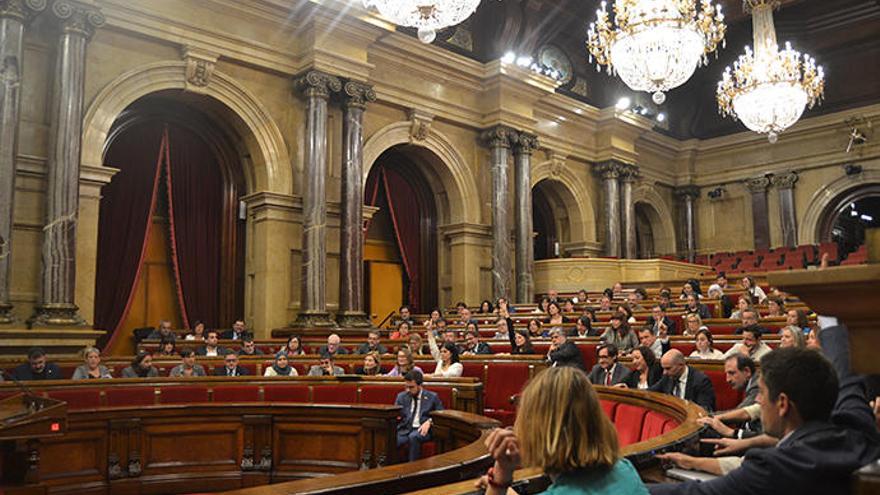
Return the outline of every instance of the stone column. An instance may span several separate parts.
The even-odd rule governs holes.
[[[638,167],[632,166],[627,166],[622,169],[621,174],[621,206],[623,221],[623,250],[622,257],[629,259],[635,259],[638,257],[637,248],[635,206],[633,200],[633,186],[638,177]]]
[[[29,322],[30,326],[80,326],[85,324],[74,302],[76,271],[76,239],[79,202],[80,158],[82,132],[86,45],[96,29],[104,24],[105,20],[98,8],[91,4],[68,0],[55,0],[50,9],[61,30],[56,52],[54,79],[50,116],[51,126],[47,168],[47,189],[46,224],[43,229],[41,301]]]
[[[336,315],[336,323],[344,327],[371,327],[370,317],[364,312],[363,293],[363,254],[364,244],[363,221],[363,114],[367,103],[375,100],[376,96],[371,86],[353,81],[347,81],[343,87],[343,161],[341,187],[340,264],[340,287],[339,310]]]
[[[323,326],[334,326],[333,321],[326,310],[325,290],[326,286],[326,219],[327,215],[326,198],[327,154],[327,125],[328,121],[327,106],[330,94],[341,91],[341,82],[337,77],[317,71],[311,70],[296,78],[294,84],[306,99],[306,134],[304,146],[303,197],[303,207],[301,304],[299,313],[293,325],[302,327]]]
[[[529,303],[534,301],[534,284],[533,275],[534,253],[533,224],[531,193],[531,154],[538,146],[537,136],[522,132],[517,135],[514,151],[515,173],[515,220],[516,230],[515,253],[517,280],[516,285],[516,303]]]
[[[500,297],[510,298],[510,279],[512,270],[510,236],[508,229],[509,203],[509,176],[508,167],[509,149],[516,137],[516,131],[508,127],[500,125],[483,132],[482,138],[491,149],[491,163],[492,181],[493,241],[492,262],[493,292],[495,300]]]
[[[621,257],[621,223],[619,185],[618,180],[626,165],[615,160],[610,160],[597,164],[594,168],[594,172],[603,179],[604,201],[604,218],[605,256]]]
[[[772,185],[776,187],[778,191],[782,238],[782,246],[793,247],[797,246],[798,241],[797,222],[794,205],[794,201],[793,188],[798,179],[798,175],[795,171],[791,171],[780,175],[774,175],[771,179]]]
[[[23,38],[25,25],[39,12],[45,9],[47,0],[0,0],[0,178],[0,228],[0,325],[15,323],[10,300],[11,256],[17,149],[20,102],[20,88],[22,80]]]
[[[752,214],[754,237],[754,249],[767,249],[770,245],[770,235],[768,213],[768,206],[767,189],[770,184],[769,178],[765,176],[751,178],[746,180],[744,184],[751,194]]]
[[[695,201],[700,196],[700,190],[698,186],[689,185],[675,189],[675,195],[681,199],[683,208],[685,243],[686,257],[689,262],[694,262],[696,255],[696,224]]]

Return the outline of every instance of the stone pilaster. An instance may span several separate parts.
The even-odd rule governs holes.
[[[0,182],[0,325],[12,324],[16,323],[10,299],[10,287],[14,198],[15,192],[16,163],[23,61],[23,43],[25,27],[34,16],[46,8],[46,0],[0,0],[0,177],[4,177]]]
[[[326,310],[326,205],[326,179],[328,167],[327,138],[328,111],[327,107],[330,94],[339,92],[342,88],[341,82],[337,77],[318,71],[310,70],[295,79],[294,86],[302,94],[306,101],[306,133],[304,146],[303,219],[301,302],[300,311],[293,325],[298,327],[331,326],[335,324]]]
[[[60,30],[56,54],[50,121],[51,125],[47,172],[47,191],[46,224],[43,229],[41,301],[28,323],[32,326],[81,326],[85,324],[74,302],[76,275],[76,241],[79,199],[79,188],[86,50],[87,43],[96,30],[106,22],[98,8],[92,4],[70,0],[53,0],[50,10],[53,18]]]
[[[516,282],[516,303],[531,303],[534,299],[534,280],[533,276],[534,262],[533,223],[531,192],[531,154],[538,146],[537,136],[520,131],[517,135],[514,148],[515,186],[515,228],[516,236],[515,240]]]
[[[628,259],[636,259],[638,256],[637,249],[635,207],[633,200],[633,187],[639,175],[639,171],[638,167],[632,166],[627,166],[622,169],[621,174],[621,207],[623,222],[623,248],[622,256]]]
[[[504,297],[510,298],[510,279],[512,270],[510,236],[508,229],[509,205],[509,171],[508,162],[510,148],[516,137],[516,131],[508,127],[499,125],[483,132],[482,139],[491,150],[492,195],[493,228],[492,273],[494,298]]]
[[[686,257],[689,262],[694,262],[697,248],[696,243],[697,234],[696,233],[696,222],[695,201],[700,195],[700,190],[698,186],[690,185],[677,188],[674,194],[681,200],[683,211]]]
[[[619,179],[622,173],[626,169],[627,165],[616,160],[609,160],[595,165],[592,171],[602,179],[603,183],[602,187],[604,191],[603,199],[604,209],[604,216],[603,220],[605,243],[605,256],[621,257],[621,219],[620,208]]]
[[[339,310],[336,315],[336,323],[344,327],[371,327],[370,317],[364,312],[363,293],[363,259],[364,243],[363,220],[363,146],[364,142],[363,127],[363,116],[367,103],[375,101],[376,95],[370,85],[348,80],[343,86],[343,160],[341,189],[340,262],[340,287]]]
[[[744,184],[751,194],[752,214],[754,237],[754,249],[767,249],[770,245],[770,234],[768,214],[768,206],[767,189],[770,184],[769,178],[765,176],[760,176],[745,180]]]
[[[794,171],[790,171],[786,173],[772,176],[770,180],[773,186],[777,188],[778,194],[782,236],[782,245],[789,247],[796,247],[798,242],[797,221],[795,210],[793,189],[798,179],[798,174]]]

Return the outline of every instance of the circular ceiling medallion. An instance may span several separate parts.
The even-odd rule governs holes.
[[[538,60],[540,64],[551,68],[559,72],[560,76],[560,81],[563,85],[569,83],[573,77],[572,62],[562,49],[552,44],[548,44],[539,49]]]

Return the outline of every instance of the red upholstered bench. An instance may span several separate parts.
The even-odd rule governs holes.
[[[153,387],[109,387],[105,392],[106,402],[109,407],[125,407],[154,405],[156,401],[156,395]]]
[[[443,405],[444,409],[448,409],[452,407],[454,403],[453,398],[453,388],[431,388],[430,384],[426,384],[426,388],[436,393],[441,401]]]
[[[312,387],[312,392],[313,402],[318,403],[330,403],[353,404],[357,403],[357,390],[354,384],[347,384],[343,385],[324,386],[316,385]]]
[[[379,404],[390,405],[395,403],[398,394],[403,391],[403,387],[397,384],[391,385],[365,385],[360,387],[360,403],[365,404]]]
[[[642,431],[644,419],[649,410],[642,407],[624,403],[619,403],[616,409],[614,419],[614,423],[618,433],[619,445],[624,446],[638,442],[642,439]]]
[[[682,352],[686,357],[691,355],[690,354],[697,348],[693,342],[675,342],[672,344],[672,348],[676,349]]]
[[[259,387],[253,386],[219,386],[213,388],[213,402],[260,402],[259,391]]]
[[[485,381],[485,364],[481,362],[462,361],[463,369],[462,377],[471,377],[479,379],[481,381]]]
[[[577,345],[581,352],[582,356],[584,360],[585,369],[588,373],[597,362],[597,350],[598,344],[589,344],[581,343]]]
[[[80,409],[97,408],[101,406],[100,390],[96,389],[82,389],[78,390],[56,390],[48,392],[48,397],[54,399],[67,402],[69,409]]]
[[[648,411],[644,418],[641,434],[640,441],[648,440],[661,435],[677,426],[678,422],[669,417],[654,411]]]
[[[205,386],[166,386],[159,387],[160,394],[159,401],[163,404],[179,404],[203,402],[208,402],[208,388]]]
[[[604,411],[607,417],[613,422],[614,422],[615,413],[618,403],[614,401],[605,400],[600,398],[600,404]]]
[[[256,376],[257,374],[257,367],[258,369],[257,363],[251,362],[245,362],[240,360],[238,365],[242,368],[247,369],[250,374],[250,376]]]
[[[264,385],[264,400],[267,402],[299,402],[306,403],[310,402],[309,397],[309,386],[305,385]]]
[[[529,368],[527,364],[498,362],[488,366],[486,379],[484,383],[484,415],[501,421],[503,425],[508,426],[513,424],[516,413],[515,405],[511,401],[511,397],[520,393],[522,388],[529,379]]]

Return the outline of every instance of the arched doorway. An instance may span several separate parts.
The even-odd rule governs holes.
[[[224,328],[244,314],[244,220],[239,217],[240,198],[246,189],[237,137],[212,110],[209,98],[173,90],[151,94],[136,100],[119,115],[108,133],[104,149],[104,165],[121,170],[103,190],[100,205],[95,296],[95,325],[125,337],[114,340],[113,351],[127,351],[126,338],[135,328],[155,325],[159,319],[169,319],[178,328],[201,320],[210,328]]]
[[[651,214],[657,214],[649,205],[640,202],[635,204],[636,234],[636,248],[637,258],[642,259],[655,258],[656,252]]]
[[[535,233],[534,245],[535,259],[537,260],[558,257],[564,254],[566,244],[572,241],[572,225],[574,221],[569,213],[577,210],[577,201],[566,185],[559,181],[552,179],[542,179],[532,187],[533,229]]]
[[[534,242],[534,259],[537,260],[552,258],[557,256],[558,239],[556,229],[556,225],[552,206],[546,195],[542,189],[536,186],[533,190],[532,195]]]
[[[370,169],[365,188],[365,204],[379,208],[369,225],[365,250],[365,303],[371,314],[375,314],[379,320],[402,304],[409,304],[416,312],[429,312],[438,305],[438,243],[437,239],[438,207],[430,181],[421,170],[426,166],[421,148],[409,145],[397,145],[383,152]]]
[[[880,184],[869,184],[854,187],[836,196],[823,211],[819,225],[819,238],[821,242],[837,242],[841,253],[851,252],[864,243],[865,235],[865,229],[880,226]]]

